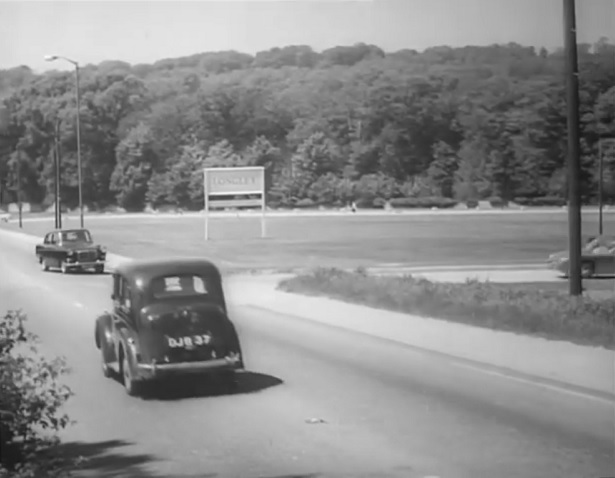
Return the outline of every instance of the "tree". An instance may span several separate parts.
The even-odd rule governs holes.
[[[141,124],[130,131],[129,135],[117,146],[117,162],[110,180],[110,189],[116,192],[119,205],[129,210],[142,210],[145,204],[148,182],[157,163],[158,159],[153,150],[152,145],[153,140],[149,126]]]
[[[454,193],[455,174],[458,168],[458,160],[455,151],[451,146],[444,142],[441,141],[435,144],[433,150],[434,158],[427,171],[428,180],[434,185],[436,194],[443,197],[452,198]]]

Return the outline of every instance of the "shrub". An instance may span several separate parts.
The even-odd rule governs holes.
[[[355,202],[357,208],[365,209],[369,209],[374,207],[374,202],[371,198],[367,198],[363,197],[364,198],[358,198]]]
[[[479,201],[474,199],[472,199],[466,201],[466,206],[470,209],[474,209],[478,208],[479,204]]]
[[[294,207],[299,208],[313,208],[317,206],[317,205],[313,200],[308,198],[303,198],[305,199],[298,200],[294,205]]]
[[[378,197],[373,200],[372,205],[373,208],[382,209],[384,208],[386,204],[386,200],[382,198]]]
[[[549,196],[545,197],[535,198],[531,201],[531,205],[535,206],[552,207],[561,207],[566,205],[566,199],[558,197]]]
[[[14,477],[37,476],[57,476],[61,471],[57,467],[52,455],[44,454],[58,443],[54,435],[43,437],[40,433],[41,429],[57,433],[69,423],[68,417],[60,413],[60,409],[71,395],[71,391],[65,386],[59,383],[59,377],[68,371],[62,358],[47,360],[39,355],[36,348],[37,337],[25,330],[26,317],[20,311],[9,311],[0,320],[0,435],[0,476]]]
[[[403,198],[394,198],[390,200],[391,207],[400,209],[405,208],[451,208],[457,205],[457,201],[449,198],[435,197],[407,197]]]
[[[488,201],[491,205],[492,207],[501,208],[505,207],[507,205],[507,201],[503,200],[502,198],[497,196],[493,196],[488,199]]]
[[[544,197],[535,197],[537,198],[519,197],[514,199],[514,202],[518,204],[523,206],[544,207],[561,207],[566,205],[566,199],[560,197],[552,196],[548,196]]]
[[[427,280],[410,276],[400,277],[379,277],[361,273],[354,273],[333,269],[317,269],[313,272],[282,281],[279,286],[282,290],[307,294],[320,294],[339,299],[391,310],[471,324],[476,326],[536,335],[578,343],[596,345],[614,349],[615,299],[572,298],[560,291],[546,291],[535,288],[522,289],[487,282],[469,281],[464,284],[444,283],[434,283]]]

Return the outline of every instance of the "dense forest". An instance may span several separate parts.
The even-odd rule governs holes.
[[[566,201],[567,119],[563,52],[511,44],[504,45],[430,48],[422,52],[409,49],[388,53],[373,45],[338,46],[319,53],[306,46],[288,46],[250,55],[233,51],[205,53],[136,66],[114,60],[81,68],[81,136],[85,203],[92,209],[117,205],[129,210],[142,210],[146,205],[199,209],[203,208],[202,167],[262,164],[267,169],[269,205],[274,206],[340,205],[354,200],[363,207],[380,206],[390,199],[398,204],[446,205],[492,198],[524,204],[543,204]],[[23,201],[49,206],[54,200],[53,140],[58,139],[62,161],[62,200],[72,209],[77,202],[75,73],[54,71],[39,75],[24,67],[0,71],[0,97],[5,105],[0,137],[0,180],[3,202],[16,200],[17,167],[20,163]],[[615,150],[605,138],[615,135],[615,44],[603,39],[594,44],[578,45],[581,116],[582,190],[585,203],[596,202],[598,187],[598,151],[604,150],[604,192],[608,202],[615,202]]]

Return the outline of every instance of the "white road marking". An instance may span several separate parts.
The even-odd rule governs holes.
[[[572,390],[541,382],[514,376],[504,373],[486,369],[469,364],[457,362],[451,362],[452,365],[480,372],[484,374],[495,376],[506,379],[511,380],[561,393],[592,400],[610,404],[614,404],[614,400],[603,397],[600,397]]]

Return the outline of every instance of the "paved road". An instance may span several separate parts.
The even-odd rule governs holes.
[[[63,439],[91,459],[82,476],[177,477],[372,477],[511,478],[601,477],[613,474],[613,403],[518,382],[370,337],[241,306],[238,294],[245,283],[229,278],[230,300],[250,371],[242,381],[242,393],[232,396],[178,393],[173,396],[145,400],[128,397],[118,383],[101,377],[98,352],[93,344],[93,320],[108,305],[109,277],[40,272],[31,255],[11,248],[7,241],[0,250],[0,303],[3,308],[21,306],[29,315],[31,329],[43,338],[45,352],[65,355],[74,371],[67,381],[75,392],[67,410],[78,423],[63,434]],[[322,419],[325,423],[306,423],[310,418]]]

